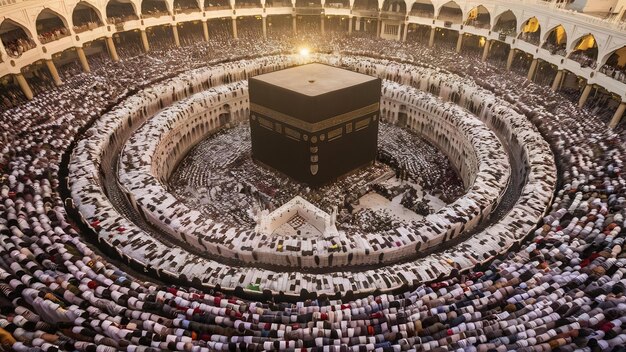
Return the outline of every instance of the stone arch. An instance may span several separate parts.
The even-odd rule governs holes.
[[[517,21],[517,17],[511,10],[507,10],[498,15],[494,18],[494,22],[493,31],[507,35],[516,36],[518,26]]]
[[[406,4],[404,0],[384,0],[384,1],[380,10],[388,12],[393,12],[405,14],[407,13],[407,9]]]
[[[573,41],[568,56],[570,59],[580,63],[584,67],[589,66],[594,67],[598,59],[599,50],[598,48],[597,41],[594,35],[589,32]]]
[[[462,23],[464,16],[462,9],[455,0],[450,0],[439,7],[436,12],[437,16],[437,19],[446,21],[450,21],[454,23]]]
[[[477,28],[483,28],[487,29],[491,28],[491,15],[489,11],[486,7],[482,5],[478,5],[469,11],[465,20],[465,24],[473,26]]]
[[[435,13],[435,8],[433,3],[429,0],[416,0],[413,4],[410,10],[410,15],[429,18],[433,18]]]
[[[107,2],[105,12],[106,10],[107,23],[115,23],[124,22],[128,20],[137,19],[139,15],[139,10],[136,5],[133,1],[123,0],[111,0]]]
[[[5,18],[0,24],[0,38],[6,51],[9,56],[15,58],[20,57],[22,53],[36,47],[31,31],[25,26],[9,18]]]
[[[44,8],[39,13],[35,22],[35,26],[38,38],[41,43],[47,43],[69,35],[69,25],[67,20],[64,16],[53,10],[48,8]]]
[[[542,48],[548,50],[552,53],[558,53],[564,55],[566,51],[567,43],[567,33],[564,27],[560,24],[547,31],[544,35],[542,41]]]
[[[599,58],[599,62],[602,66],[606,64],[614,67],[626,67],[626,45],[623,45],[622,47],[614,49],[603,56]],[[613,65],[613,61],[615,61],[616,65]]]
[[[567,48],[571,51],[582,50],[585,48],[597,47],[597,42],[594,35],[593,34],[589,32],[574,39],[571,43],[569,48]]]
[[[537,18],[533,16],[525,21],[520,27],[520,33],[518,38],[532,44],[539,45],[541,38],[541,26]]]
[[[534,16],[529,18],[520,25],[519,31],[521,32],[525,31],[534,32],[539,31],[541,27],[537,17]]]
[[[76,5],[72,11],[72,20],[73,30],[77,33],[87,30],[93,29],[99,27],[103,25],[103,18],[102,14],[98,8],[92,4],[86,1],[79,1]]]

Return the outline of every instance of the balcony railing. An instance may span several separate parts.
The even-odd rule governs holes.
[[[36,44],[33,40],[24,38],[19,38],[21,39],[14,40],[8,43],[3,43],[8,56],[12,58],[18,58],[22,56],[22,54],[32,49],[36,48]]]
[[[606,65],[602,66],[599,71],[603,74],[609,77],[622,83],[626,83],[626,69],[624,68],[617,68],[612,66]]]
[[[578,20],[594,25],[604,27],[608,29],[619,30],[626,30],[626,22],[622,21],[616,16],[609,16],[605,18],[602,18],[582,13],[564,8],[565,5],[558,4],[554,1],[538,0],[520,0],[521,3],[529,5],[537,5],[546,8],[550,8],[551,11],[557,11],[570,16],[574,16]]]
[[[96,22],[90,22],[82,25],[76,26],[73,27],[74,32],[78,34],[79,33],[80,33],[92,30],[97,28],[101,26],[101,24]]]
[[[46,44],[60,39],[69,36],[69,31],[65,28],[61,28],[63,29],[58,29],[51,31],[45,32],[43,33],[38,35],[38,39],[42,44]]]
[[[533,45],[539,45],[540,39],[540,37],[538,33],[534,32],[524,32],[520,34],[519,39]]]
[[[272,8],[289,7],[293,7],[291,1],[275,1],[272,3],[267,3],[266,1],[265,7],[268,8]]]
[[[322,8],[322,7],[321,3],[313,2],[307,2],[303,3],[299,3],[301,4],[296,3],[295,7],[298,8]]]
[[[138,20],[139,18],[138,16],[133,14],[134,15],[130,15],[115,17],[111,17],[107,18],[107,23],[114,25],[118,25],[130,21]]]
[[[235,9],[255,8],[262,8],[262,4],[259,2],[258,4],[246,3],[238,4],[236,1],[235,5]]]
[[[349,4],[345,4],[340,2],[326,2],[325,5],[326,8],[347,9],[351,8],[350,7]]]
[[[169,12],[165,11],[148,11],[150,12],[142,13],[142,18],[156,18],[169,15]]]
[[[566,56],[567,53],[565,45],[566,44],[558,45],[551,43],[546,43],[541,47],[544,49],[550,52],[551,55],[555,55]]]
[[[173,10],[175,14],[189,14],[202,11],[198,8],[177,8]]]
[[[490,29],[490,23],[480,21],[470,20],[465,23],[465,25],[480,29]]]
[[[441,21],[448,22],[450,22],[454,24],[458,24],[462,23],[462,15],[452,15],[440,14],[437,19]]]
[[[583,51],[577,51],[571,54],[570,53],[569,59],[573,61],[577,62],[580,64],[581,68],[590,67],[590,68],[595,70],[597,66],[597,62],[596,59],[586,55]]]
[[[205,7],[205,11],[211,11],[224,10],[228,10],[232,9],[230,5],[216,5],[214,6],[207,6]]]
[[[5,6],[7,6],[15,4],[24,0],[5,0],[4,2],[0,2],[0,7]]]
[[[501,27],[496,27],[492,30],[502,35],[514,37],[518,36],[517,35],[516,28],[512,27],[503,28]]]

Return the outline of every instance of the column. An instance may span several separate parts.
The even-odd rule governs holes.
[[[325,33],[325,16],[323,15],[322,14],[320,18],[321,34],[324,35]]]
[[[209,36],[208,25],[207,21],[202,21],[203,30],[204,38],[205,41],[209,41]]]
[[[348,34],[351,34],[352,32],[353,21],[353,17],[349,17],[349,23]]]
[[[456,48],[456,52],[459,53],[461,52],[463,39],[463,33],[459,32],[459,35],[457,41]]]
[[[515,57],[516,51],[516,49],[511,48],[508,55],[506,67],[507,71],[510,71],[512,65]]]
[[[535,75],[538,64],[538,59],[533,59],[529,70],[527,75],[527,79],[532,81],[534,76]]]
[[[611,120],[609,126],[611,128],[615,128],[620,122],[626,110],[626,102],[621,102]]]
[[[482,61],[484,62],[487,60],[489,53],[491,44],[492,44],[491,40],[486,40],[484,48],[482,57]]]
[[[233,37],[234,39],[238,39],[237,26],[236,17],[233,17],[232,20],[232,25]]]
[[[58,86],[62,85],[62,81],[55,66],[53,61],[49,59],[45,60],[46,65],[53,79],[56,86]]]
[[[107,46],[111,59],[115,62],[119,61],[119,59],[112,37],[106,37],[106,42]]]
[[[295,15],[293,15],[292,18],[292,23],[293,33],[296,34],[297,34],[297,19]]]
[[[612,21],[612,22],[617,23],[619,23],[622,18],[623,18],[625,13],[626,13],[626,6],[622,6],[620,10],[617,14]],[[619,5],[619,0],[618,3]]]
[[[431,27],[431,29],[429,41],[429,47],[433,47],[434,46],[435,34],[435,27]]]
[[[8,55],[4,46],[1,40],[0,42],[0,57],[6,60],[6,59]]]
[[[83,48],[81,47],[77,47],[76,50],[77,55],[83,70],[83,71],[87,73],[90,72],[90,67]]]
[[[560,86],[562,80],[564,75],[564,71],[562,70],[558,70],[553,81],[551,88],[555,92],[559,90]]]
[[[355,17],[355,31],[361,31],[361,22],[359,17]]]
[[[33,98],[33,93],[28,83],[22,74],[23,73],[19,73],[14,75],[21,89],[28,100],[32,100]]]
[[[264,16],[262,18],[262,23],[263,37],[266,38],[267,38],[267,18],[268,17]]]
[[[377,22],[377,30],[376,37],[381,37],[381,28],[382,22],[380,18],[381,17],[378,17]]]
[[[589,84],[588,83],[585,87],[581,96],[578,103],[578,106],[582,108],[585,104],[591,92],[593,86]]]
[[[180,41],[178,31],[177,24],[172,24],[172,29],[175,45],[178,47],[180,47]]]
[[[402,37],[402,41],[405,42],[407,37],[409,23],[407,22],[404,23],[404,28]]]
[[[145,30],[141,30],[141,38],[144,51],[146,53],[150,51],[150,47],[146,32]]]

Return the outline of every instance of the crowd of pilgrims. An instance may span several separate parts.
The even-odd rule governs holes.
[[[32,39],[28,38],[16,38],[3,43],[3,44],[7,53],[10,57],[17,58],[21,56],[24,52],[36,47],[35,43]]]
[[[180,165],[168,181],[169,191],[195,208],[199,209],[211,218],[220,217],[227,223],[244,223],[253,224],[254,222],[247,210],[257,204],[263,208],[273,211],[297,195],[306,194],[306,199],[320,209],[330,210],[334,206],[345,207],[345,203],[356,202],[357,198],[364,193],[368,183],[386,175],[393,175],[393,169],[382,163],[378,163],[318,189],[310,189],[304,184],[293,182],[287,177],[276,174],[269,170],[254,163],[250,157],[251,149],[249,124],[240,124],[232,128],[220,130],[210,137],[202,141],[181,161]],[[411,135],[419,146],[412,149],[423,153],[413,153],[410,157],[414,160],[423,161],[424,155],[433,159],[424,164],[429,166],[443,165],[451,169],[447,159],[439,150],[427,144],[416,135]],[[451,179],[463,185],[453,169]],[[243,184],[255,186],[242,192]],[[455,187],[455,196],[459,196],[463,193]],[[388,130],[404,131],[389,125]],[[389,144],[395,145],[394,140],[390,140]]]
[[[626,82],[626,66],[617,66],[605,65],[599,70],[603,73],[621,82]]]
[[[251,208],[236,197],[218,201],[213,216],[204,216],[195,209],[202,209],[182,198],[177,199],[166,190],[168,175],[178,160],[176,153],[197,142],[204,135],[193,132],[209,123],[214,127],[221,104],[227,104],[236,121],[245,107],[245,81],[212,88],[164,108],[133,134],[119,157],[119,182],[107,189],[100,186],[99,168],[113,163],[108,156],[117,153],[115,144],[126,131],[140,125],[174,95],[180,99],[201,81],[220,82],[228,71],[228,81],[241,79],[246,74],[293,65],[302,59],[299,55],[269,56],[214,66],[210,69],[196,70],[151,87],[149,91],[140,92],[100,118],[74,150],[70,164],[70,186],[73,198],[82,215],[98,233],[99,238],[113,250],[124,253],[155,269],[200,279],[203,283],[233,288],[254,283],[264,289],[296,295],[302,289],[329,292],[351,290],[362,293],[376,288],[391,290],[414,278],[424,281],[423,272],[428,272],[428,261],[408,262],[402,279],[399,275],[388,275],[388,280],[379,280],[374,272],[363,272],[358,279],[349,281],[339,272],[328,276],[304,277],[297,284],[288,285],[277,279],[282,275],[267,270],[222,266],[191,254],[175,262],[163,261],[158,253],[174,254],[161,239],[150,239],[150,234],[123,219],[110,199],[118,185],[144,217],[188,248],[249,263],[261,263],[274,266],[296,266],[292,258],[297,257],[297,267],[316,268],[334,266],[390,263],[415,256],[416,246],[422,251],[440,244],[455,234],[473,229],[499,200],[509,178],[506,154],[493,132],[467,111],[452,103],[443,104],[432,95],[385,81],[382,90],[381,114],[383,119],[392,118],[392,104],[403,104],[410,109],[411,124],[429,121],[429,136],[444,135],[452,142],[438,141],[450,156],[465,155],[457,164],[471,190],[464,197],[441,209],[426,219],[394,222],[393,227],[379,226],[376,217],[361,217],[360,223],[368,222],[367,228],[347,229],[339,236],[306,236],[254,233],[250,227],[227,221],[221,213],[233,210],[240,216]],[[250,182],[267,194],[273,194],[272,188],[282,188],[271,182],[254,182],[254,171],[232,169],[227,161],[239,159],[212,147],[211,152],[223,157],[216,172],[209,158],[203,168],[214,177],[220,178],[220,172],[234,174],[223,177],[229,195],[246,188],[239,183]],[[414,67],[343,56],[342,63],[355,69],[363,69],[382,77],[400,76],[407,77],[431,76]],[[407,157],[405,153],[394,153],[402,164],[420,177],[434,181],[445,176],[446,168],[422,164],[425,170],[410,169],[420,164],[420,159]],[[550,196],[532,197],[534,203],[546,202],[540,206],[529,204],[516,213],[517,219],[535,222],[544,210]],[[312,193],[286,184],[292,195],[274,193],[271,199],[281,205],[296,195],[303,195],[319,205]],[[342,189],[340,184],[320,191],[327,209],[341,201]],[[366,193],[363,180],[355,176],[345,180],[351,184],[351,196]],[[545,189],[551,195],[551,172],[542,172],[533,187]],[[478,251],[457,251],[451,260],[458,263],[480,256]],[[312,60],[338,65],[338,55],[316,55]],[[226,145],[233,152],[242,149],[232,135]],[[433,119],[416,117],[418,109],[437,116]],[[540,146],[532,146],[536,158],[547,151]],[[507,231],[500,231],[499,237],[517,237]],[[202,176],[195,172],[184,176],[190,179]],[[526,234],[532,229],[522,226],[521,234]],[[224,184],[208,184],[220,189]],[[538,166],[532,161],[528,161],[531,168]],[[273,178],[267,173],[260,178]],[[220,191],[212,189],[214,197]],[[149,111],[142,115],[136,111]],[[104,179],[116,178],[112,174]]]
[[[237,41],[217,40],[135,56],[124,56],[125,48],[119,48],[122,61],[114,64],[103,56],[90,57],[91,74],[76,74],[76,68],[64,68],[64,86],[52,89],[44,73],[35,100],[25,103],[16,87],[3,88],[0,122],[0,215],[0,342],[4,350],[27,351],[148,351],[171,350],[192,351],[231,350],[392,351],[416,350],[445,351],[626,351],[626,330],[621,327],[626,321],[626,256],[622,249],[626,232],[624,218],[623,140],[607,129],[603,120],[576,106],[564,95],[527,81],[524,75],[506,73],[496,58],[486,65],[476,56],[459,56],[449,47],[426,48],[423,43],[388,42],[356,35],[308,42],[319,49],[382,53],[439,66],[488,88],[530,119],[550,143],[559,166],[560,187],[550,209],[531,239],[522,247],[470,273],[462,273],[394,295],[376,295],[344,301],[332,301],[323,296],[291,303],[245,300],[218,292],[150,283],[144,276],[120,269],[90,248],[67,218],[57,189],[61,153],[70,145],[78,129],[133,92],[167,76],[220,59],[289,51],[298,40],[249,38]]]
[[[40,43],[45,44],[69,35],[70,33],[68,29],[64,27],[59,27],[61,28],[52,29],[48,31],[44,32],[38,34],[38,38],[40,42]]]

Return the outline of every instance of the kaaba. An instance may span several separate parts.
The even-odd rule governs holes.
[[[249,79],[250,123],[252,154],[254,161],[278,171],[298,181],[313,187],[322,186],[356,169],[372,164],[376,157],[381,88],[381,80],[374,77],[322,64],[312,63],[256,76]]]

